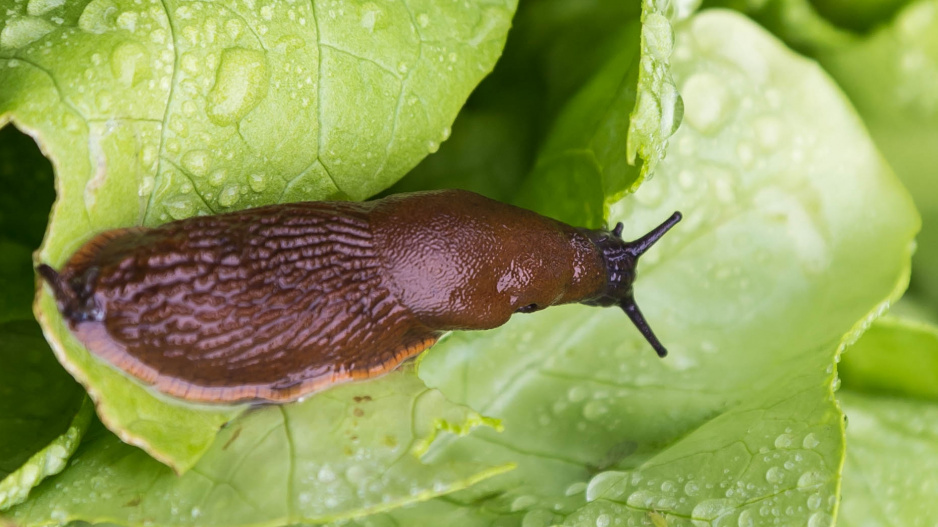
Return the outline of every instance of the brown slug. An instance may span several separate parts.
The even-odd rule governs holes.
[[[638,257],[682,218],[677,212],[653,231],[632,243],[621,240],[622,223],[610,231],[579,228],[466,191],[450,190],[396,195],[369,202],[312,202],[290,203],[176,221],[154,228],[124,228],[101,233],[78,250],[59,272],[42,263],[37,270],[53,290],[58,307],[82,345],[122,370],[168,395],[203,402],[291,401],[339,382],[381,375],[434,344],[441,334],[450,330],[490,329],[504,324],[514,312],[533,312],[553,305],[576,302],[600,306],[620,305],[661,357],[666,354],[633,300],[632,286]]]

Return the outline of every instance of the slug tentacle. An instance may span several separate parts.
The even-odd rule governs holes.
[[[606,287],[599,296],[582,302],[591,305],[608,306],[617,305],[622,308],[660,357],[666,356],[667,351],[657,338],[644,318],[634,299],[632,285],[634,281],[638,259],[667,232],[683,218],[680,212],[675,212],[668,219],[645,235],[631,242],[622,241],[623,223],[618,223],[611,231],[595,230],[584,230],[597,247],[603,258],[607,279]]]
[[[657,227],[645,235],[638,239],[625,244],[628,251],[632,256],[636,258],[648,250],[653,245],[667,232],[682,219],[682,214],[676,210],[670,217]],[[622,226],[620,222],[613,233],[621,238]]]
[[[644,318],[638,306],[635,302],[632,296],[622,300],[619,305],[629,317],[634,324],[657,353],[659,357],[663,358],[668,354],[667,350],[660,342]]]

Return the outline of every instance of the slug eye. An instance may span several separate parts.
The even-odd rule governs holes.
[[[539,309],[537,304],[532,303],[521,307],[516,310],[517,313],[529,313],[537,311]]]

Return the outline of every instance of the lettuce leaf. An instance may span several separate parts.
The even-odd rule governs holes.
[[[686,102],[685,125],[675,134],[655,176],[631,197],[612,204],[610,219],[624,221],[626,238],[640,235],[678,209],[686,218],[642,259],[635,296],[671,354],[660,361],[621,312],[578,306],[560,307],[516,319],[490,332],[455,334],[422,357],[419,375],[452,399],[502,420],[506,429],[499,434],[481,430],[454,444],[437,446],[450,459],[516,460],[518,469],[451,496],[359,522],[363,525],[424,524],[442,516],[448,525],[586,525],[643,524],[692,525],[831,525],[838,511],[844,448],[843,416],[834,398],[836,357],[906,286],[913,237],[920,224],[910,198],[882,160],[847,100],[825,73],[739,14],[708,10],[678,26],[673,62],[675,81]],[[566,205],[542,202],[545,211]]]
[[[457,490],[512,468],[508,463],[438,460],[424,454],[439,433],[463,434],[480,425],[498,426],[467,408],[450,403],[437,391],[426,388],[411,370],[403,369],[374,382],[340,386],[301,403],[264,407],[250,412],[223,429],[199,462],[182,476],[103,429],[88,435],[65,473],[37,487],[28,502],[11,510],[10,520],[19,525],[49,525],[78,520],[91,523],[110,522],[128,526],[157,524],[164,526],[194,525],[211,526],[285,525],[302,522],[322,522],[383,511]]]
[[[194,215],[300,199],[362,199],[390,185],[448,137],[451,123],[471,90],[491,68],[500,53],[515,6],[515,2],[440,3],[415,0],[397,4],[355,3],[164,3],[145,6],[130,0],[64,2],[18,2],[5,12],[0,37],[0,126],[11,120],[37,139],[56,167],[58,198],[39,260],[57,266],[94,233],[103,229],[139,224],[150,225]],[[243,410],[205,411],[158,398],[88,354],[68,332],[48,292],[41,293],[36,313],[60,361],[88,390],[103,421],[122,437],[183,473],[210,445],[219,426]]]
[[[932,498],[937,484],[938,436],[938,396],[935,379],[938,374],[938,327],[901,318],[887,317],[876,323],[845,355],[840,367],[843,388],[838,396],[848,418],[847,435],[848,446],[844,470],[842,511],[839,525],[928,525],[938,518],[938,506]]]

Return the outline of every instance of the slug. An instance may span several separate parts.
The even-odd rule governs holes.
[[[153,228],[133,227],[102,232],[80,248],[58,272],[43,263],[36,269],[51,288],[59,309],[80,342],[93,353],[158,391],[183,399],[202,402],[290,402],[339,382],[377,376],[433,345],[442,333],[452,330],[483,330],[503,325],[514,312],[530,313],[553,305],[576,302],[598,306],[620,306],[660,356],[667,354],[634,303],[632,287],[638,257],[682,218],[679,212],[636,242],[621,240],[622,223],[611,231],[577,228],[524,209],[504,204],[467,191],[447,190],[396,195],[369,202],[299,202],[181,220]]]

